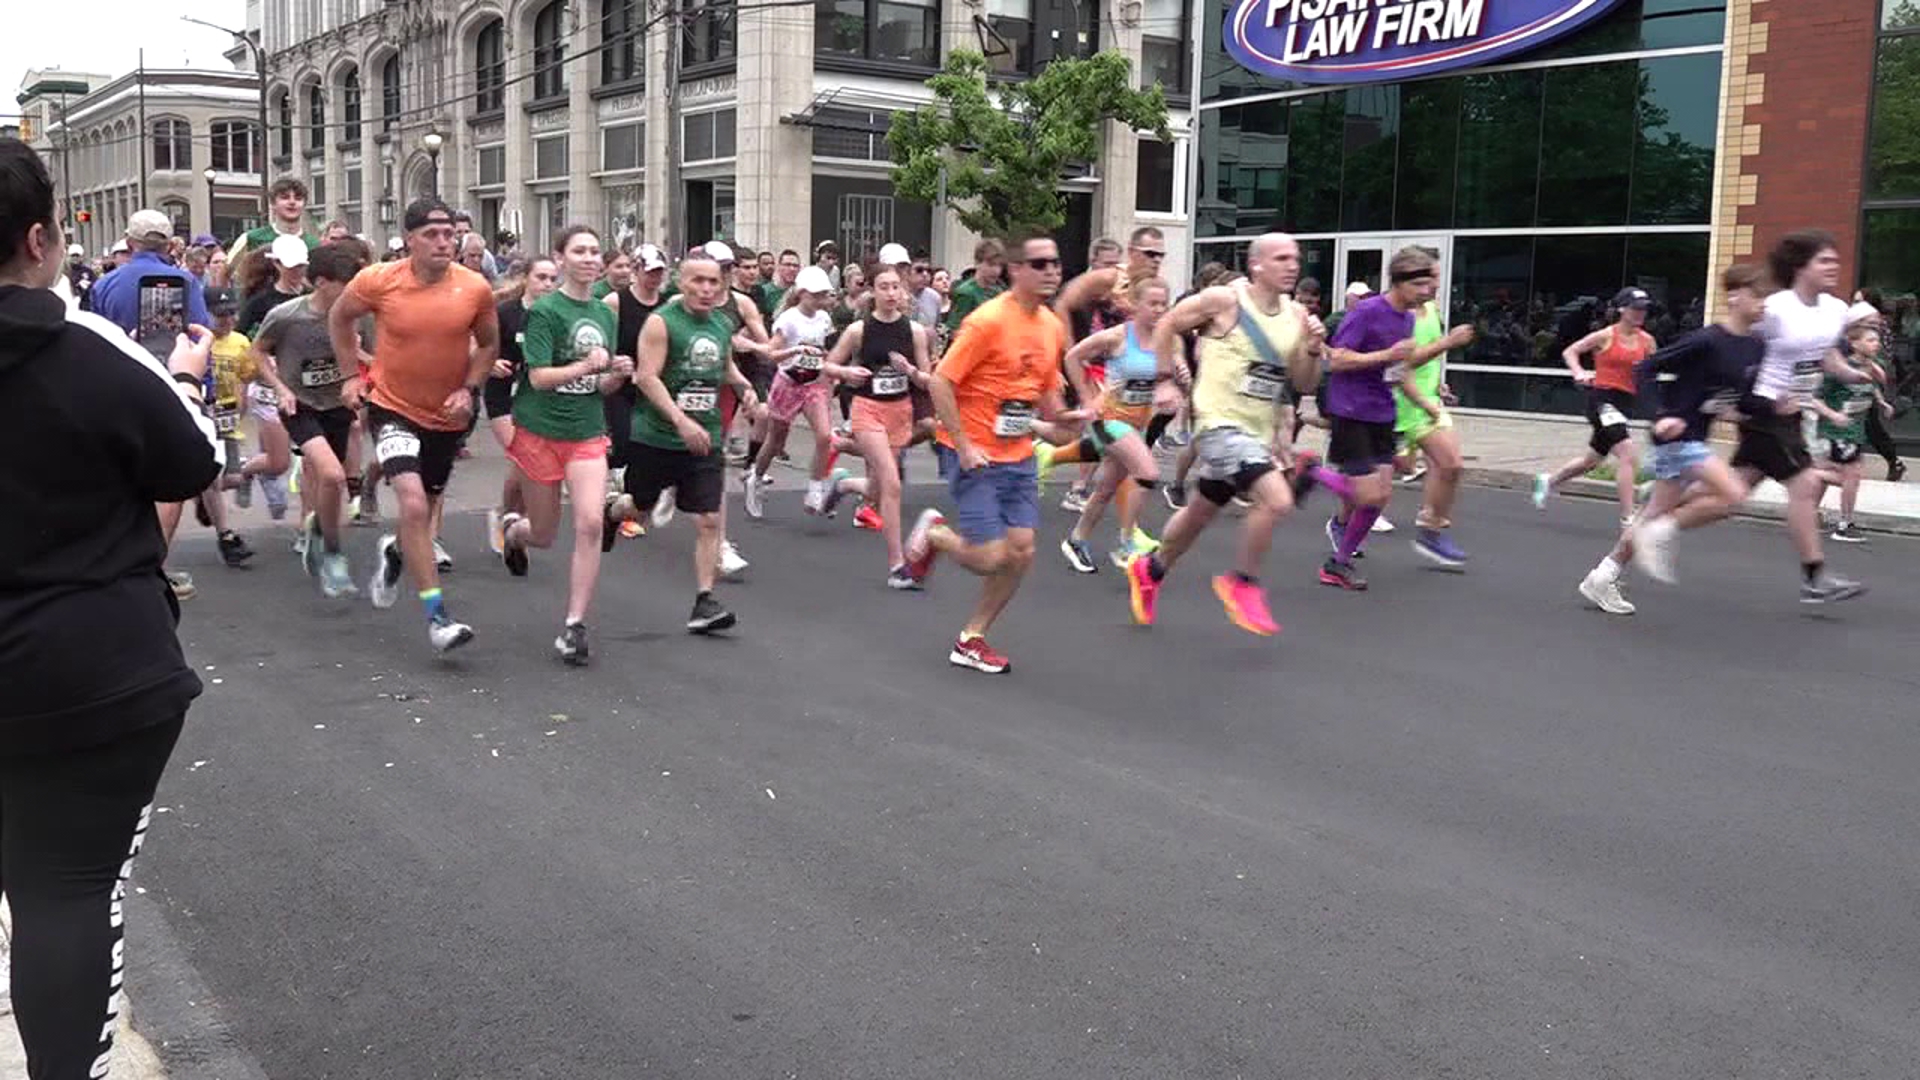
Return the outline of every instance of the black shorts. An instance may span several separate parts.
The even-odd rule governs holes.
[[[490,420],[511,416],[514,386],[516,381],[515,377],[501,378],[489,377],[483,385],[482,394],[486,417]]]
[[[1348,476],[1365,476],[1392,464],[1396,455],[1395,423],[1391,420],[1375,423],[1331,415],[1328,448],[1328,461]]]
[[[666,488],[676,489],[676,509],[690,514],[707,514],[719,511],[724,493],[725,464],[723,453],[717,448],[706,455],[695,455],[688,451],[663,448],[632,440],[628,445],[625,489],[641,510],[649,508]]]
[[[1828,439],[1828,455],[1831,463],[1843,465],[1852,464],[1860,460],[1863,448],[1859,442],[1846,439]]]
[[[1812,466],[1812,458],[1802,433],[1800,416],[1796,414],[1750,420],[1740,426],[1740,437],[1731,464],[1736,469],[1751,468],[1768,478],[1784,484]]]
[[[307,443],[315,439],[324,439],[338,461],[344,463],[348,454],[354,415],[352,410],[344,406],[327,409],[318,409],[301,403],[292,415],[284,418],[284,425],[295,452],[299,452]]]
[[[366,422],[383,475],[389,479],[410,473],[419,475],[425,490],[430,496],[437,496],[443,492],[450,478],[454,463],[466,433],[462,431],[443,431],[421,427],[406,417],[369,402],[366,411]]]
[[[622,468],[629,464],[630,457],[629,452],[633,415],[638,405],[638,390],[630,383],[621,387],[617,392],[603,397],[604,413],[608,429],[609,440],[608,463],[610,468]]]
[[[1629,419],[1633,416],[1636,398],[1633,394],[1613,389],[1593,388],[1588,393],[1586,416],[1594,432],[1589,445],[1594,453],[1603,457],[1608,455],[1616,446],[1630,438]]]

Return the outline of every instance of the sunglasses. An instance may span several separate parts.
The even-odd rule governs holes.
[[[1034,270],[1041,271],[1058,267],[1062,264],[1060,259],[1056,257],[1038,257],[1024,259],[1025,265]]]
[[[926,265],[915,265],[911,267],[912,272],[917,273],[926,273],[930,272],[930,267]]]
[[[1136,249],[1142,256],[1152,259],[1163,259],[1167,251],[1155,249]]]

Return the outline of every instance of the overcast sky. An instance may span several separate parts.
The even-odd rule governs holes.
[[[0,38],[0,113],[18,113],[16,98],[27,69],[52,68],[116,75],[135,69],[143,48],[148,67],[194,67],[226,69],[232,65],[220,54],[232,43],[228,35],[179,20],[186,13],[223,25],[243,29],[246,9],[243,0],[87,0],[77,3],[54,0],[5,0],[7,14]]]

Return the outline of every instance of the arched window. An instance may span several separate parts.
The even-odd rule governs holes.
[[[534,65],[533,96],[536,101],[562,97],[567,93],[565,70],[566,48],[563,33],[566,0],[554,0],[536,16],[534,23]]]
[[[277,96],[276,115],[279,128],[277,142],[277,152],[279,157],[290,158],[293,152],[293,135],[294,123],[293,106],[290,91],[281,90]]]
[[[481,29],[476,39],[475,50],[476,96],[476,110],[483,113],[503,110],[504,105],[505,65],[503,24],[498,20],[494,20]]]
[[[323,150],[325,145],[325,110],[324,95],[318,83],[309,86],[307,93],[308,103],[308,125],[309,129],[307,145],[309,150]]]
[[[253,125],[249,120],[217,120],[210,125],[210,164],[218,172],[250,173],[255,171],[252,133]]]
[[[173,235],[185,239],[191,236],[190,208],[184,200],[170,198],[162,200],[157,208],[170,219]]]
[[[382,131],[390,131],[398,125],[402,109],[402,92],[400,59],[397,54],[387,58],[382,67]]]
[[[601,26],[601,84],[614,84],[638,80],[642,77],[644,69],[643,21],[639,0],[603,0]]]
[[[184,120],[168,118],[155,121],[152,125],[152,145],[151,168],[157,171],[190,171],[193,167],[192,160],[190,128]]]
[[[349,69],[342,79],[341,92],[342,140],[350,144],[357,144],[361,137],[362,100],[360,79],[356,69]]]

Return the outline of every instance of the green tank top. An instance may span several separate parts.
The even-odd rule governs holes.
[[[693,315],[677,299],[654,312],[665,323],[669,338],[667,359],[660,376],[665,388],[682,412],[706,429],[713,442],[713,453],[721,451],[719,394],[723,384],[735,323],[718,309],[705,315]],[[670,418],[657,410],[644,397],[634,413],[631,431],[633,440],[662,449],[683,450],[687,448]]]
[[[1426,346],[1440,340],[1445,334],[1437,304],[1429,302],[1417,316],[1414,323],[1413,340],[1416,346]],[[1444,373],[1444,358],[1435,359],[1414,369],[1414,385],[1430,400],[1439,401]],[[1394,392],[1397,414],[1397,429],[1403,431],[1412,430],[1431,422],[1425,411],[1407,399],[1396,385]]]
[[[1289,297],[1282,297],[1279,310],[1270,316],[1258,310],[1242,287],[1237,287],[1239,319],[1231,329],[1221,336],[1199,338],[1199,368],[1191,396],[1198,430],[1227,427],[1237,428],[1266,441],[1274,435],[1277,407],[1284,401],[1289,379],[1282,363],[1298,349],[1304,325],[1299,309]],[[1248,322],[1262,332],[1277,363],[1267,360],[1264,351],[1248,336]]]

